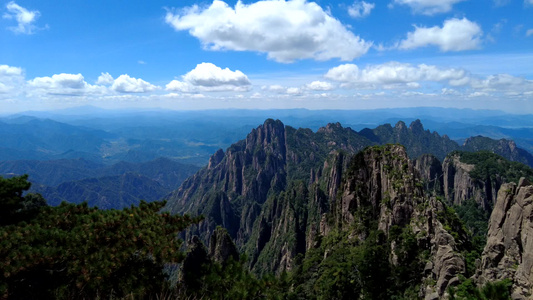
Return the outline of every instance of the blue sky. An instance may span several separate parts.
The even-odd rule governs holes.
[[[179,109],[261,108],[357,109],[424,106],[497,109],[518,113],[533,113],[533,0],[461,0],[307,1],[300,0],[286,1],[85,1],[75,0],[35,1],[0,1],[0,111],[45,110],[85,105],[93,105],[108,108],[162,108]]]

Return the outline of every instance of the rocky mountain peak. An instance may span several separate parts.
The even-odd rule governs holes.
[[[329,123],[324,127],[319,128],[317,132],[322,133],[332,133],[338,130],[342,130],[343,129],[342,125],[338,122],[336,123]]]
[[[424,131],[424,128],[420,120],[421,119],[417,119],[411,123],[409,127],[410,130],[414,133],[419,133]]]
[[[407,129],[406,124],[402,121],[398,121],[395,126],[395,130],[396,129],[400,131],[403,131]]]
[[[217,227],[211,236],[209,247],[209,254],[215,262],[219,263],[223,265],[230,260],[237,261],[239,260],[239,254],[237,249],[226,229],[221,227]]]
[[[273,153],[280,156],[280,158],[284,158],[286,153],[285,136],[285,127],[283,123],[279,120],[267,119],[264,124],[255,129],[247,136],[246,141],[246,150],[253,152],[257,147]]]
[[[224,157],[224,151],[221,149],[219,149],[210,157],[208,165],[208,169],[212,169],[222,161]]]

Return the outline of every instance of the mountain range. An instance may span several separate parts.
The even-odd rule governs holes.
[[[353,278],[343,283],[341,289],[349,292],[350,297],[365,295],[374,299],[394,297],[436,299],[447,297],[469,285],[495,283],[501,280],[510,280],[513,298],[520,299],[530,297],[532,262],[524,249],[528,248],[530,204],[532,171],[525,163],[531,163],[531,155],[508,140],[496,141],[481,137],[470,138],[461,146],[447,137],[424,130],[420,121],[415,121],[408,127],[402,122],[357,132],[338,123],[325,126],[316,131],[286,126],[281,121],[270,119],[251,131],[246,138],[212,155],[207,166],[188,179],[169,196],[166,210],[178,214],[204,215],[205,220],[189,229],[183,236],[187,241],[196,234],[206,245],[218,226],[225,227],[239,250],[248,256],[248,268],[257,274],[292,272],[292,289],[302,299],[328,298],[325,293],[339,283],[330,283],[332,268],[342,268],[342,279]],[[469,223],[467,218],[474,214],[482,216]],[[517,207],[529,207],[522,214]]]

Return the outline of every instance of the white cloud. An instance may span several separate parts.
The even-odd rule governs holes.
[[[8,12],[3,15],[3,18],[8,19],[14,19],[17,23],[17,27],[9,27],[9,29],[16,33],[27,34],[33,34],[37,28],[34,24],[37,19],[40,15],[40,12],[36,10],[34,11],[30,11],[25,8],[20,6],[13,1],[7,3],[6,8]]]
[[[306,85],[306,88],[310,90],[319,91],[326,91],[331,90],[333,89],[333,85],[331,83],[320,81],[314,81]]]
[[[192,86],[188,83],[183,82],[178,80],[173,80],[165,86],[165,89],[168,91],[180,92],[184,93],[188,93],[193,92],[193,86]]]
[[[96,82],[96,84],[106,85],[110,85],[113,84],[114,80],[112,76],[108,73],[107,72],[105,73],[102,72],[100,76],[98,78]]]
[[[210,6],[204,9],[195,6],[176,12],[167,11],[166,22],[177,30],[188,30],[191,35],[199,39],[207,49],[216,50],[255,51],[267,53],[268,58],[286,63],[301,59],[329,60],[335,57],[345,61],[350,61],[366,53],[372,44],[355,35],[336,19],[326,12],[316,3],[303,0],[276,1],[272,0],[264,0],[249,4],[244,4],[239,0],[233,9],[223,1],[215,0]]]
[[[533,35],[533,27],[532,29],[528,29],[526,32],[526,36],[528,37]]]
[[[355,1],[352,6],[348,7],[348,12],[351,17],[358,18],[363,18],[369,15],[371,11],[375,6],[375,4],[373,3],[368,3],[364,1]]]
[[[133,78],[126,74],[124,74],[115,79],[111,87],[112,90],[123,93],[141,93],[150,92],[155,90],[159,88],[139,78]]]
[[[0,92],[2,94],[11,92],[21,88],[23,86],[24,80],[23,70],[21,68],[4,65],[0,65]]]
[[[294,87],[289,87],[291,88],[287,88],[286,93],[290,95],[300,95],[302,92],[300,88]]]
[[[433,14],[449,12],[452,8],[454,4],[461,2],[466,0],[394,0],[394,2],[403,5],[408,5],[412,9],[414,13],[418,13],[428,15],[433,15]]]
[[[84,77],[80,74],[70,74],[63,73],[59,74],[55,74],[51,77],[37,77],[29,81],[30,85],[37,88],[48,88],[53,89],[57,88],[80,89],[84,88],[86,86],[86,82],[84,81]]]
[[[533,5],[533,0],[524,0],[524,3],[527,4]]]
[[[245,74],[238,70],[232,71],[228,68],[223,69],[211,63],[202,63],[197,65],[194,69],[182,76],[183,81],[177,80],[172,81],[166,85],[166,90],[171,91],[177,91],[187,93],[202,91],[212,92],[219,91],[248,91],[251,87],[251,82]]]
[[[378,65],[370,65],[363,69],[359,69],[357,65],[353,64],[345,64],[331,69],[325,74],[325,78],[345,83],[345,86],[351,86],[367,88],[375,88],[379,87],[388,88],[416,88],[420,87],[418,81],[443,82],[454,80],[459,80],[467,76],[467,72],[461,69],[447,68],[449,69],[442,69],[435,66],[422,64],[415,66],[406,63],[392,62]]]
[[[0,65],[0,78],[7,77],[17,76],[21,76],[22,74],[23,73],[21,68],[9,66],[7,65]]]
[[[415,32],[409,32],[406,39],[401,41],[398,46],[399,49],[412,49],[431,45],[439,47],[441,51],[459,51],[476,49],[480,47],[481,42],[482,30],[478,24],[470,21],[466,18],[460,19],[453,18],[445,21],[442,27],[435,26],[428,28],[415,26]]]
[[[280,85],[272,85],[268,86],[263,86],[262,89],[263,90],[271,91],[277,93],[284,93],[286,92],[286,88]]]
[[[498,74],[494,75],[490,75],[483,79],[474,78],[470,80],[470,84],[473,88],[481,90],[487,92],[489,91],[494,92],[511,91],[518,92],[525,92],[533,90],[533,80],[529,80],[521,77],[517,77],[507,74]]]
[[[104,94],[107,90],[105,87],[97,85],[91,85],[86,82],[82,74],[75,74],[62,73],[58,74],[55,74],[50,77],[48,76],[35,78],[27,81],[27,84],[29,95],[34,95],[34,93],[40,94],[57,95],[72,95],[95,94]]]
[[[228,68],[223,69],[211,63],[202,63],[197,65],[195,69],[192,70],[183,76],[184,81],[196,86],[208,87],[229,86],[233,86],[237,87],[250,85],[251,84],[247,76],[239,70],[232,71]]]

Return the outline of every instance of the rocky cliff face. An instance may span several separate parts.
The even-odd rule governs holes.
[[[440,195],[444,194],[444,190],[443,169],[441,162],[434,156],[430,154],[423,154],[414,161],[414,167],[420,175],[421,180],[423,181],[425,191],[429,192],[431,196],[432,195]]]
[[[226,244],[216,231],[218,225],[225,227],[240,252],[248,255],[249,268],[259,274],[293,270],[299,257],[303,257],[319,248],[325,251],[319,256],[326,260],[328,249],[323,249],[322,241],[340,232],[346,235],[355,248],[363,244],[376,232],[385,236],[378,246],[388,248],[386,261],[394,267],[412,269],[410,280],[419,288],[418,296],[427,299],[447,297],[447,288],[459,284],[459,275],[465,274],[465,258],[461,253],[468,243],[463,227],[455,221],[456,216],[436,197],[444,194],[449,203],[458,204],[467,199],[473,198],[484,207],[492,205],[497,184],[483,182],[471,177],[472,165],[461,162],[458,156],[449,156],[442,165],[434,155],[424,155],[411,162],[408,153],[411,146],[415,153],[432,149],[419,146],[438,138],[437,147],[447,147],[446,138],[425,130],[418,121],[407,127],[402,121],[393,128],[389,125],[361,135],[338,124],[330,124],[314,133],[308,129],[295,129],[273,120],[268,120],[242,140],[224,151],[220,150],[211,157],[209,165],[187,180],[170,196],[167,208],[174,213],[203,214],[206,220],[188,230],[186,240],[197,234],[205,244],[214,237],[212,245]],[[405,148],[399,145],[373,146],[359,152],[363,148],[389,140],[403,142],[409,145]],[[229,254],[219,253],[212,255],[224,257]]]
[[[496,204],[490,218],[486,246],[483,251],[482,260],[477,273],[477,277],[479,284],[505,279],[509,279],[513,281],[512,294],[512,299],[531,299],[533,283],[533,186],[526,179],[522,179],[517,185],[513,183],[504,184],[499,191]]]
[[[458,246],[465,240],[457,240],[445,229],[446,217],[442,217],[445,213],[445,205],[434,198],[429,198],[424,195],[423,182],[403,147],[391,145],[383,147],[374,147],[356,155],[352,160],[343,180],[340,200],[333,204],[334,222],[332,226],[346,230],[352,230],[361,226],[372,227],[368,224],[368,220],[377,220],[377,230],[384,232],[390,239],[393,230],[409,228],[416,240],[418,251],[427,251],[430,258],[428,262],[420,272],[424,274],[419,296],[428,299],[436,299],[447,296],[447,288],[459,283],[458,275],[465,273],[465,265],[464,258],[459,254]],[[390,245],[391,249],[391,257],[389,258],[393,265],[399,265],[405,259],[398,250],[398,243],[393,240]],[[363,241],[366,237],[363,232],[355,232]],[[464,234],[456,237],[464,239]]]
[[[295,129],[284,125],[280,121],[267,120],[264,124],[255,129],[243,140],[229,147],[225,153],[220,149],[211,158],[208,166],[184,182],[181,187],[170,195],[167,207],[172,213],[186,213],[196,215],[203,214],[206,220],[189,230],[187,239],[196,233],[206,244],[217,225],[221,225],[226,228],[241,250],[247,243],[251,236],[264,236],[270,228],[258,224],[273,222],[273,217],[280,217],[274,213],[268,217],[265,209],[278,204],[274,199],[269,200],[269,196],[277,195],[286,189],[289,181],[303,180],[307,183],[318,180],[325,168],[329,172],[340,171],[323,167],[328,156],[340,150],[346,153],[353,153],[372,143],[352,130],[343,128],[338,124],[330,124],[315,133],[308,129]],[[331,187],[331,193],[335,193],[335,178]],[[261,215],[260,221],[255,221]],[[337,179],[341,173],[335,175]]]
[[[474,169],[474,165],[464,163],[460,161],[459,155],[447,156],[443,163],[443,175],[444,195],[446,200],[450,203],[458,205],[469,199],[473,199],[482,207],[486,210],[490,210],[496,197],[495,196],[501,182],[491,182],[491,180],[482,181],[471,177],[470,172]]]

